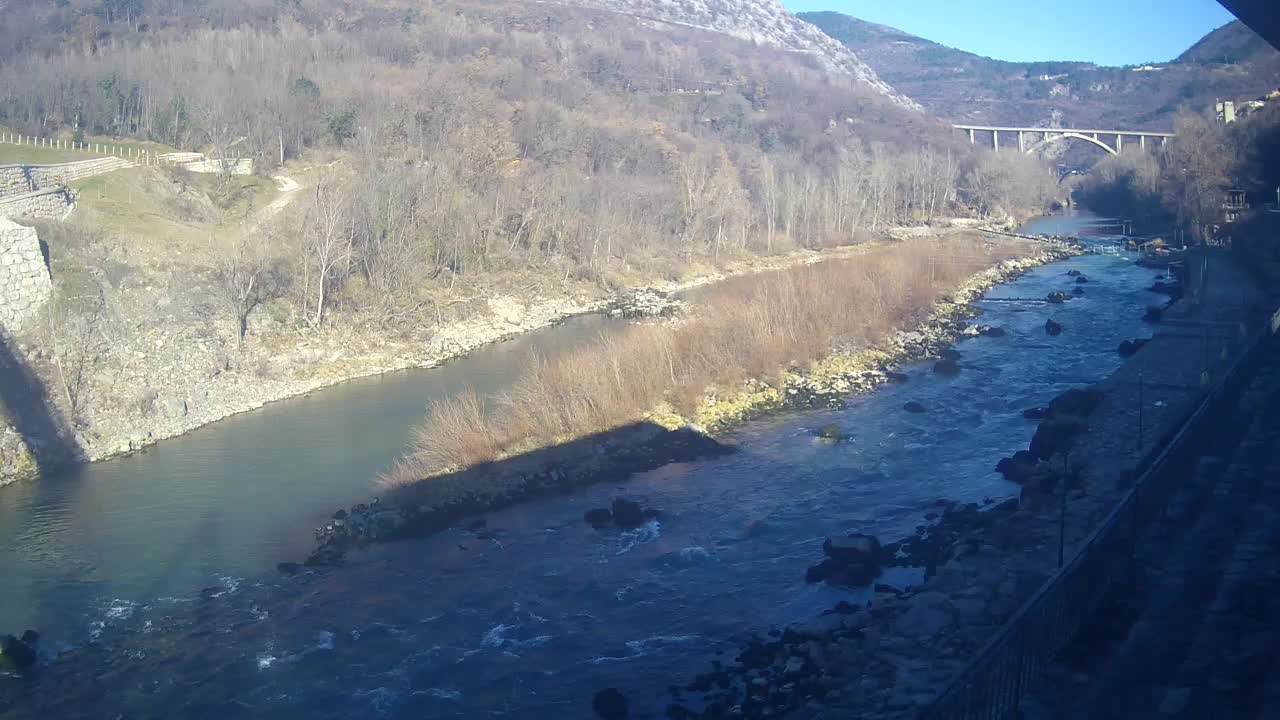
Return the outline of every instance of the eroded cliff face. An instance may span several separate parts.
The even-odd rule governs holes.
[[[850,75],[898,105],[921,112],[921,106],[889,85],[851,50],[814,26],[790,13],[776,0],[693,0],[686,2],[671,0],[561,0],[561,4],[579,6],[632,15],[638,18],[699,28],[790,51],[812,55],[827,71]]]

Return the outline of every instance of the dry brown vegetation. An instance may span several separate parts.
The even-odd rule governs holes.
[[[387,478],[392,484],[406,484],[450,469],[491,460],[503,454],[546,446],[636,421],[666,401],[687,417],[692,416],[709,387],[730,388],[748,377],[778,382],[784,369],[803,370],[836,349],[856,349],[879,342],[897,328],[911,327],[924,319],[939,294],[954,290],[975,272],[1028,251],[1021,242],[990,243],[970,232],[942,238],[918,239],[870,250],[864,255],[755,276],[738,278],[704,290],[691,300],[690,319],[673,325],[642,324],[602,336],[596,341],[552,361],[532,356],[512,390],[486,405],[471,391],[432,406],[429,417],[417,432],[415,449]]]

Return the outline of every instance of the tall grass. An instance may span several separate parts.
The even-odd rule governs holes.
[[[760,275],[735,278],[698,292],[690,298],[689,320],[673,325],[638,325],[614,331],[554,360],[531,356],[510,391],[484,404],[471,389],[448,401],[434,403],[425,422],[417,429],[415,446],[386,479],[393,485],[406,484],[450,469],[492,460],[505,453],[545,446],[633,422],[667,401],[688,418],[694,414],[709,388],[731,386],[748,378],[775,380],[787,369],[805,369],[837,349],[857,349],[883,340],[897,328],[911,327],[924,320],[939,295],[956,289],[971,275],[1000,261],[1029,253],[1027,244],[1019,242],[987,243],[973,233],[957,233],[942,239],[917,239],[878,249],[848,260],[836,260]]]

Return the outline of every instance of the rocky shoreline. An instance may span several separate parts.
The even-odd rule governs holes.
[[[1013,279],[1033,268],[1085,252],[1081,246],[1050,240],[1041,253],[1029,258],[1005,261],[974,276],[952,295],[939,301],[916,330],[898,333],[882,345],[852,353],[835,353],[809,374],[789,373],[781,391],[756,381],[746,383],[744,392],[728,400],[711,395],[703,412],[692,422],[664,409],[633,426],[452,473],[397,490],[375,506],[370,502],[336,510],[333,516],[339,523],[329,523],[317,532],[317,547],[303,563],[310,566],[338,564],[347,551],[366,544],[427,535],[463,518],[537,496],[562,492],[603,479],[613,479],[649,469],[654,458],[693,459],[700,449],[724,448],[712,438],[728,429],[772,411],[839,405],[844,398],[902,378],[897,369],[909,363],[942,355],[958,339],[982,331],[966,322],[976,314],[972,304],[993,286]],[[360,517],[356,527],[346,520],[353,515]],[[281,568],[296,569],[297,563],[287,562]]]
[[[747,640],[732,666],[715,662],[711,670],[672,690],[667,718],[861,717],[914,719],[1008,618],[1055,572],[1061,522],[1065,552],[1069,558],[1132,485],[1139,463],[1170,437],[1247,345],[1244,336],[1224,335],[1210,339],[1210,353],[1178,352],[1186,337],[1173,332],[1150,339],[1156,352],[1129,352],[1124,366],[1096,386],[1062,392],[1044,411],[1029,448],[1001,461],[1007,476],[1022,485],[1021,497],[986,508],[942,502],[913,536],[881,547],[879,540],[857,534],[826,539],[823,560],[809,570],[807,580],[872,588],[874,600],[865,606],[842,602],[815,619]],[[1183,321],[1205,320],[1260,325],[1241,298],[1172,300],[1161,315]],[[875,582],[882,568],[904,565],[923,569],[924,581],[913,587],[893,587]],[[1146,434],[1133,437],[1133,416],[1140,401],[1145,407]],[[1137,388],[1143,375],[1159,381],[1163,390]],[[1071,449],[1069,464],[1049,462]],[[1233,280],[1238,287],[1249,285],[1241,272]],[[1219,403],[1227,413],[1233,405],[1229,399]],[[1201,357],[1216,358],[1205,369]],[[1062,505],[1063,486],[1070,500]]]

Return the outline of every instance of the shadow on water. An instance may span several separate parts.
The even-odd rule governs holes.
[[[85,460],[69,426],[56,407],[50,400],[45,387],[16,346],[16,341],[0,328],[0,406],[31,452],[42,475],[56,467]]]

